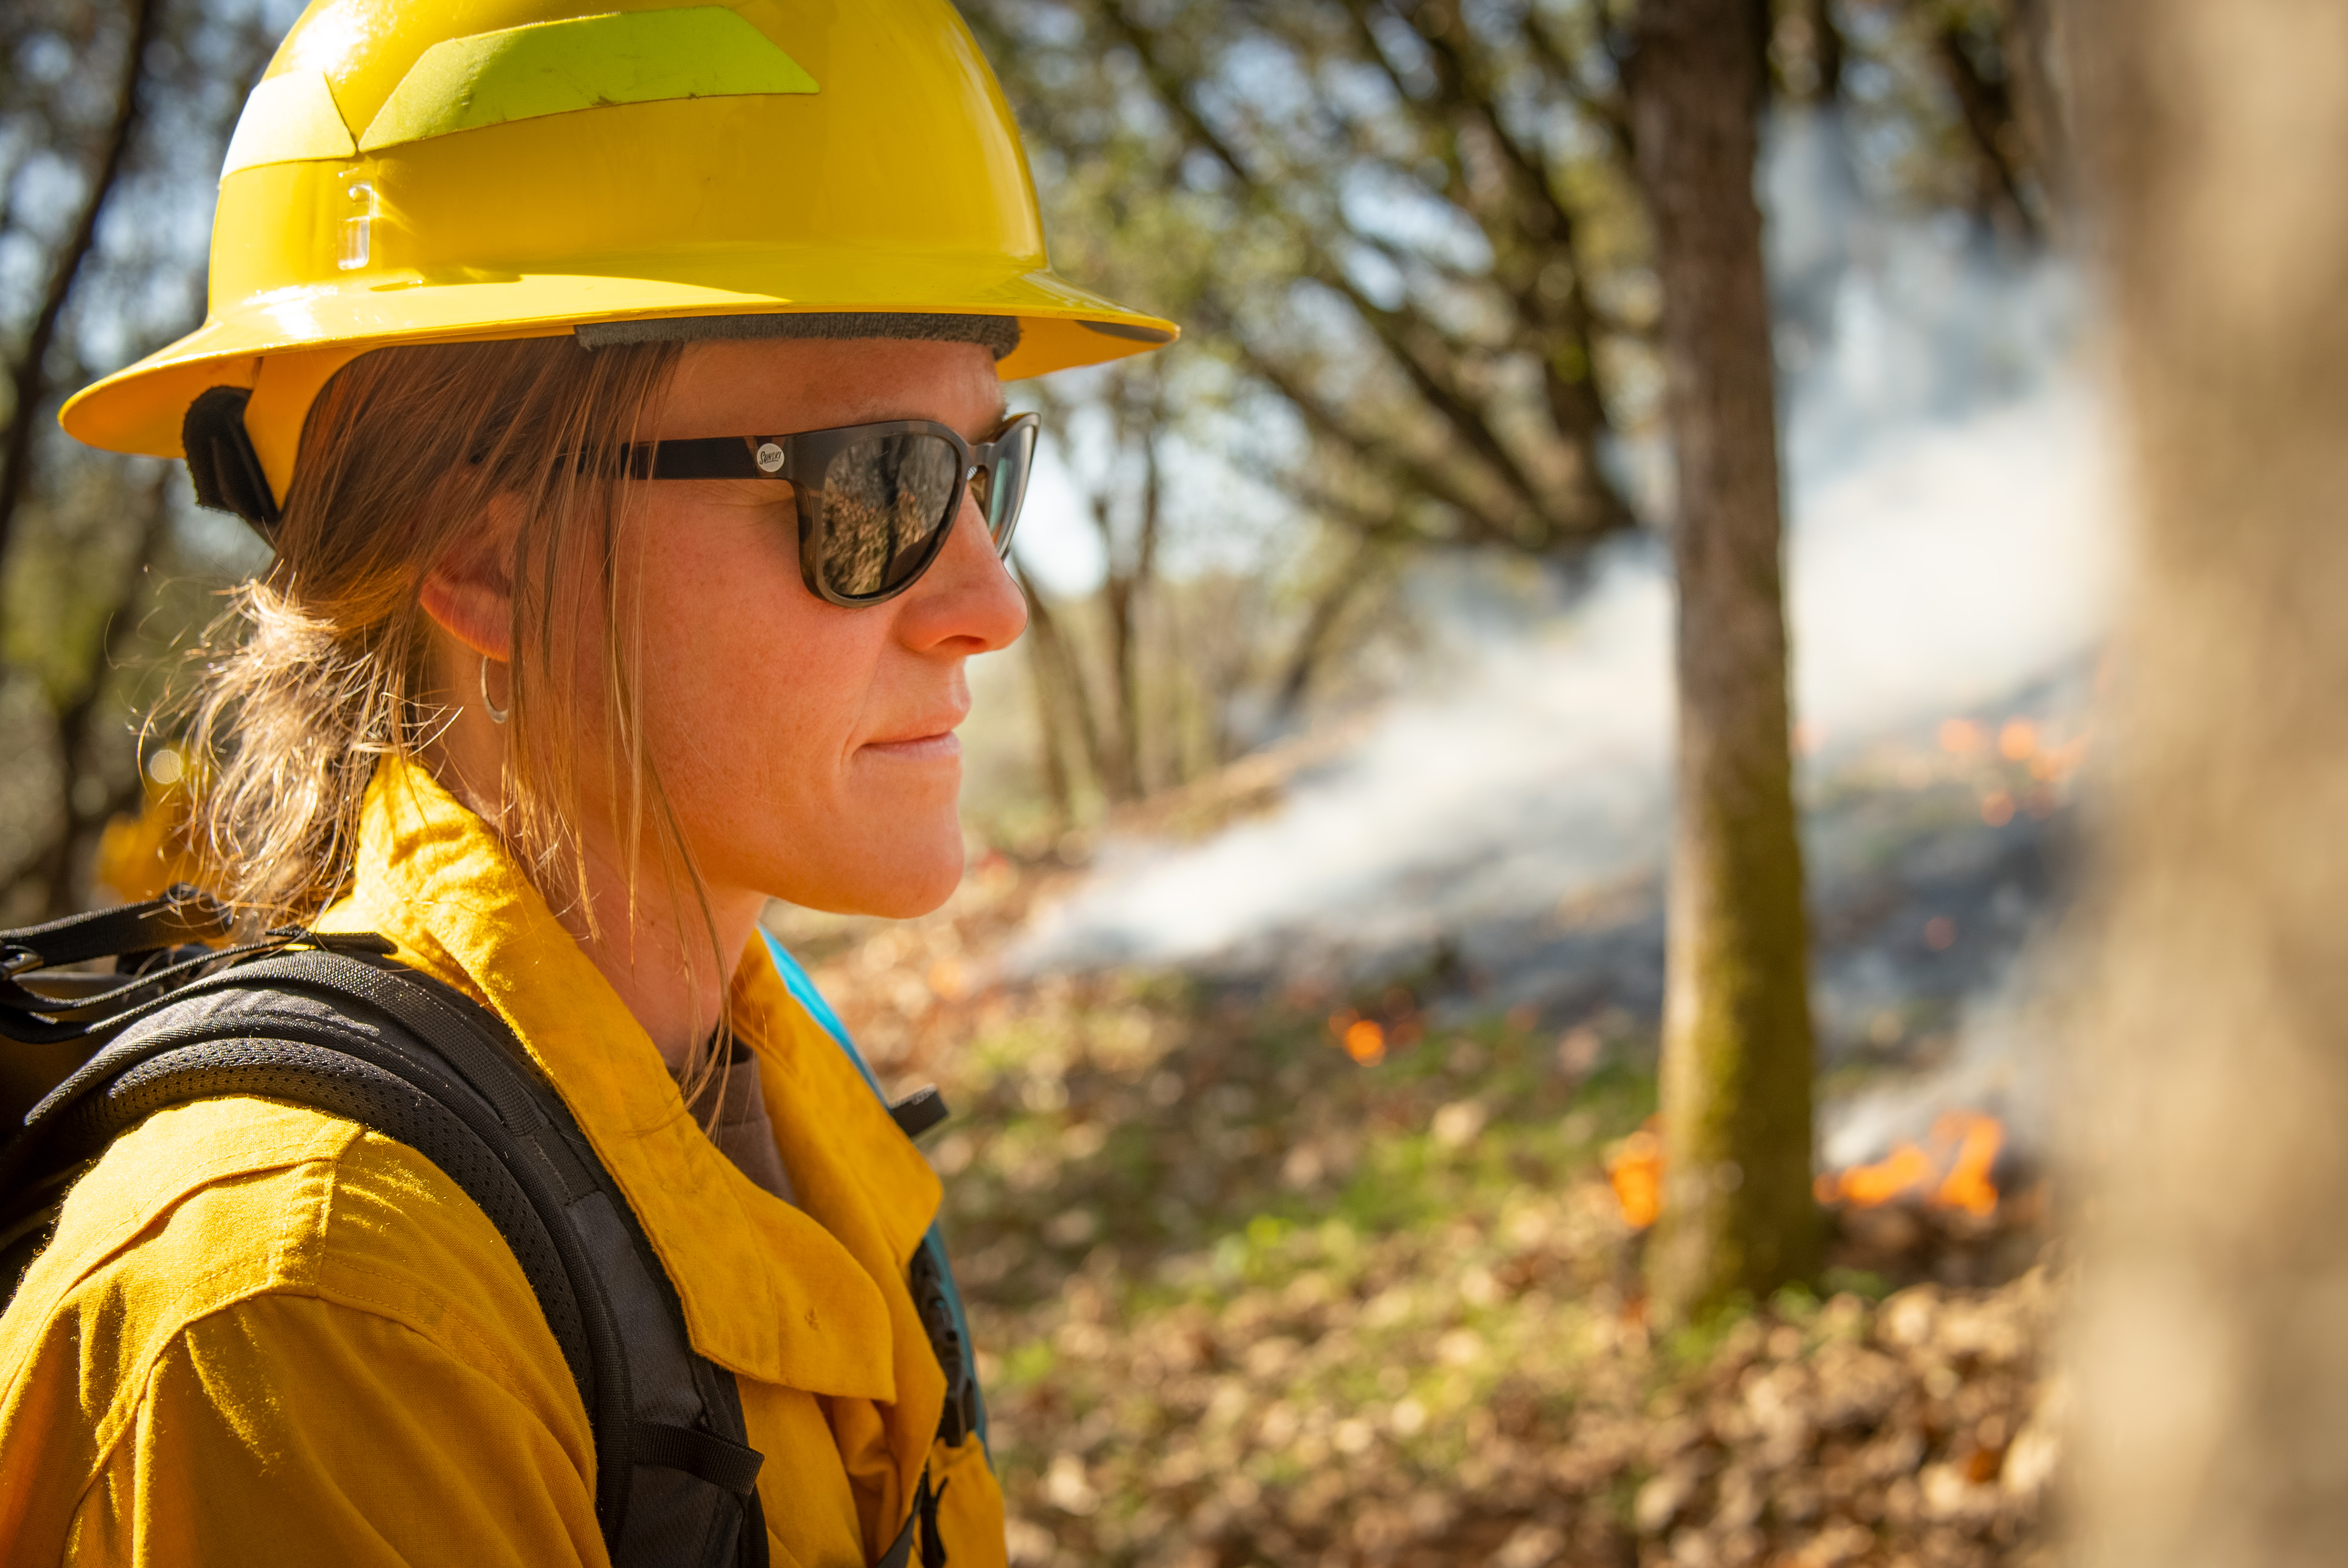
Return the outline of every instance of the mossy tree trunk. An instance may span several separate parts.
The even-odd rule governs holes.
[[[2097,829],[2097,957],[2072,1179],[2082,1215],[2081,1320],[2068,1336],[2077,1378],[2075,1553],[2082,1568],[2313,1568],[2348,1557],[2348,11],[2330,0],[2091,0],[2065,18],[2077,98],[2083,196],[2106,273],[2137,528],[2130,593],[2116,631]]]
[[[1662,1102],[1666,1158],[1663,1209],[1649,1255],[1650,1288],[1663,1317],[1674,1320],[1746,1291],[1757,1296],[1815,1268],[1818,1223],[1811,1191],[1813,1045],[1807,992],[1802,868],[1791,792],[1779,491],[1770,328],[1754,180],[1763,56],[1759,8],[1748,0],[1643,0],[1631,80],[1638,169],[1651,214],[1661,283],[1667,407],[1678,472],[1672,545],[1678,590],[1676,822],[1671,864]]]

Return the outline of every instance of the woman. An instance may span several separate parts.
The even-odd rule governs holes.
[[[206,326],[69,405],[67,428],[99,446],[188,456],[201,497],[253,519],[277,557],[240,598],[243,639],[203,672],[188,738],[203,763],[193,839],[211,883],[259,919],[384,934],[407,963],[491,1007],[546,1072],[628,1201],[676,1291],[695,1350],[735,1377],[774,1562],[838,1568],[880,1560],[929,1490],[947,1561],[1002,1563],[1003,1511],[980,1437],[942,1419],[946,1381],[906,1279],[939,1200],[937,1181],[757,938],[766,900],[904,917],[941,903],[963,866],[955,803],[965,660],[1015,639],[1025,610],[1001,562],[1033,450],[1033,420],[1005,420],[1001,380],[1138,351],[1173,329],[1076,290],[1046,271],[1032,193],[1000,91],[944,0],[633,9],[320,0],[294,28],[241,120],[221,183]],[[598,1563],[593,1432],[536,1299],[497,1230],[430,1161],[356,1124],[272,1100],[230,1096],[160,1111],[118,1140],[84,1179],[0,1325],[0,1554],[12,1562]]]

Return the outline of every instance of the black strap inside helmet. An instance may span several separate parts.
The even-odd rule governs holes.
[[[183,450],[198,503],[207,508],[234,513],[266,536],[279,520],[279,508],[242,417],[252,395],[248,388],[217,385],[201,393],[191,405],[183,423]]]

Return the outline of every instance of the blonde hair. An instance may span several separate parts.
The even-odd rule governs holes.
[[[586,895],[581,733],[600,718],[602,790],[629,871],[630,919],[647,825],[654,854],[679,907],[709,907],[644,745],[634,617],[620,567],[627,484],[612,455],[637,435],[674,374],[680,346],[655,343],[587,350],[566,337],[385,347],[353,361],[330,380],[308,414],[268,573],[237,589],[175,711],[203,783],[192,807],[190,845],[209,886],[256,925],[309,920],[349,881],[362,797],[382,758],[413,756],[449,717],[430,700],[429,638],[417,591],[427,568],[464,544],[494,504],[515,514],[509,745],[498,831],[552,907],[580,910],[592,931],[598,917]]]

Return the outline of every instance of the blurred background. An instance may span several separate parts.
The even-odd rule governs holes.
[[[2115,570],[2115,469],[2077,249],[2065,55],[2045,0],[1758,0],[1759,193],[1786,514],[1795,792],[1807,876],[1820,1255],[1784,1287],[1653,1311],[1643,1257],[1663,1187],[1658,1098],[1673,742],[1672,454],[1658,272],[1628,77],[1636,18],[1616,0],[963,0],[1018,114],[1062,272],[1185,323],[1177,349],[1013,389],[1051,433],[1014,559],[1032,610],[1028,637],[973,668],[965,886],[938,916],[903,925],[772,911],[886,1079],[942,1084],[955,1117],[929,1142],[982,1351],[1016,1563],[1975,1563],[2048,1561],[2067,1393],[2044,1358],[2068,1257],[2048,1177],[2067,991],[2061,982]],[[233,581],[267,559],[237,519],[194,509],[181,466],[83,450],[55,428],[61,397],[200,321],[213,180],[239,106],[296,10],[279,0],[13,0],[0,11],[0,877],[12,926],[108,900],[98,853],[184,764],[142,716]]]

